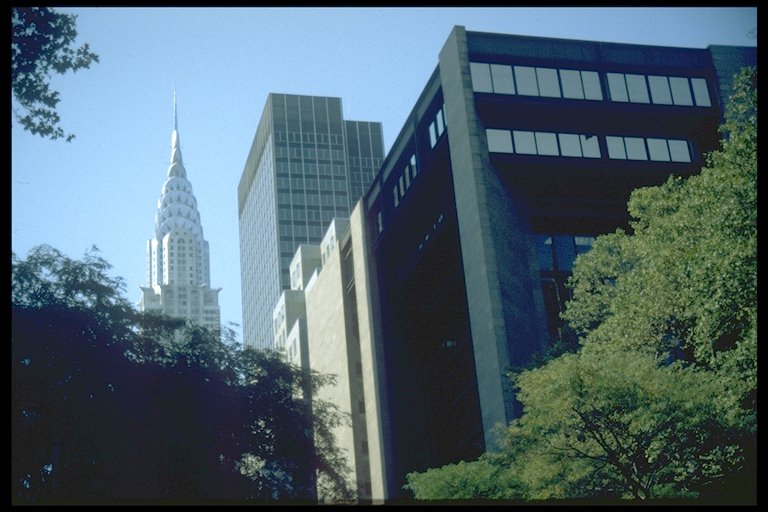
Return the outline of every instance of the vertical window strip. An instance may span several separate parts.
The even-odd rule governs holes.
[[[528,131],[522,131],[516,130],[512,132],[513,134],[514,148],[516,149],[516,153],[521,154],[529,154],[533,155],[537,154],[534,132]]]
[[[586,100],[597,100],[602,101],[603,99],[602,90],[599,76],[597,72],[593,71],[581,71],[582,84],[584,89],[584,95]]]
[[[439,110],[436,117],[437,129],[437,137],[439,138],[442,134],[444,130],[444,121],[442,113],[442,109],[440,110]]]
[[[560,87],[559,83],[557,70],[552,68],[536,68],[536,77],[540,96],[545,97],[554,97],[558,98],[561,97]]]
[[[664,139],[648,138],[647,142],[650,160],[655,161],[663,161],[670,162],[670,157],[667,140]]]
[[[596,135],[589,136],[583,135],[579,135],[583,156],[586,158],[601,158],[601,154],[599,141]]]
[[[584,90],[580,72],[575,70],[567,70],[561,69],[559,72],[562,89],[563,98],[580,99],[584,99]]]
[[[617,73],[607,73],[607,78],[611,100],[617,102],[628,102],[629,100],[624,75]]]
[[[488,148],[488,152],[514,153],[514,148],[513,148],[511,132],[508,130],[490,129],[486,129],[486,133]]]
[[[534,132],[537,150],[537,154],[544,156],[559,156],[559,152],[558,147],[556,134],[548,132]]]
[[[691,163],[691,156],[690,147],[687,141],[681,140],[669,140],[668,142],[670,153],[671,160],[674,162],[680,162]]]
[[[571,157],[582,157],[583,155],[579,135],[573,134],[562,133],[558,134],[560,149],[562,156]]]
[[[665,76],[648,76],[648,82],[650,87],[652,102],[655,104],[659,104],[672,105],[672,98],[669,86],[669,79]]]
[[[430,148],[434,148],[436,144],[437,139],[435,122],[433,121],[429,126],[429,128]]]
[[[535,68],[526,66],[514,66],[514,73],[518,94],[532,96],[539,96],[539,92],[538,87]]]
[[[623,138],[614,136],[606,136],[606,142],[608,150],[608,155],[610,159],[626,159],[626,155]]]
[[[670,77],[669,79],[672,92],[673,103],[676,105],[693,106],[693,102],[687,78],[679,77]]]
[[[645,75],[627,74],[625,78],[629,95],[629,101],[633,103],[650,103]]]
[[[708,107],[712,106],[710,98],[706,80],[701,78],[691,78],[691,85],[693,89],[696,106]]]
[[[493,88],[491,78],[491,74],[489,64],[485,63],[470,62],[470,73],[474,92],[493,92]]]
[[[626,151],[627,159],[632,160],[648,160],[645,144],[645,139],[637,137],[624,137],[624,143]]]
[[[512,67],[508,65],[490,64],[490,72],[492,83],[493,92],[499,94],[516,94],[512,70]]]

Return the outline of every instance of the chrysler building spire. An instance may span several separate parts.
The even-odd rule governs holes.
[[[176,90],[174,85],[174,131],[178,131],[177,120],[177,107]]]
[[[200,214],[197,209],[197,202],[186,174],[181,155],[178,127],[176,92],[174,87],[174,124],[171,141],[171,159],[157,205],[154,238],[147,242],[147,286],[142,288],[143,294],[140,306],[142,311],[149,311],[187,319],[213,329],[219,329],[218,289],[210,289],[209,245],[203,236]]]
[[[180,171],[183,173],[181,177],[187,177],[183,166],[180,145],[180,139],[178,131],[177,112],[177,107],[176,92],[174,87],[174,128],[172,133],[171,148],[171,166],[168,171],[168,177],[171,177],[171,172],[174,167],[174,163],[178,163],[180,167]]]

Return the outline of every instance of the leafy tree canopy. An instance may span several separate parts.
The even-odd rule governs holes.
[[[581,348],[514,377],[525,412],[507,428],[501,450],[465,465],[459,475],[456,465],[408,475],[408,485],[418,499],[434,499],[502,497],[527,500],[654,498],[706,498],[708,503],[754,503],[756,494],[757,281],[757,143],[757,70],[749,67],[737,76],[722,131],[722,147],[708,156],[706,169],[689,179],[671,177],[664,185],[635,190],[629,202],[632,233],[620,231],[599,237],[590,252],[577,258],[570,284],[574,294],[563,317],[580,336]],[[479,486],[474,483],[490,473],[501,475],[499,484],[508,487],[501,493],[491,484]]]
[[[89,67],[94,62],[98,62],[99,57],[91,51],[87,43],[77,48],[72,46],[77,36],[75,15],[62,14],[51,8],[31,7],[13,7],[11,14],[12,33],[11,48],[12,93],[24,113],[20,113],[14,109],[15,118],[24,129],[34,134],[53,139],[65,137],[63,129],[59,125],[60,117],[55,108],[60,100],[59,93],[51,89],[49,81],[52,72],[61,74]],[[74,134],[66,134],[66,141],[72,141]]]
[[[78,262],[47,246],[35,247],[24,261],[12,255],[12,490],[14,504],[189,503],[241,500],[299,500],[315,503],[317,474],[323,478],[320,497],[342,500],[352,497],[345,461],[337,452],[332,428],[346,419],[332,404],[309,399],[319,387],[333,382],[330,376],[303,373],[274,353],[240,349],[235,345],[220,342],[215,332],[177,320],[140,314],[122,297],[123,281],[109,276],[110,266],[94,249]]]

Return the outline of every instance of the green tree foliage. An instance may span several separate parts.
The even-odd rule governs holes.
[[[463,461],[438,468],[431,468],[422,473],[408,473],[406,489],[412,491],[416,500],[437,500],[441,501],[472,500],[482,499],[487,500],[519,500],[523,493],[522,484],[499,463],[495,454],[485,453],[479,460],[467,462]]]
[[[571,282],[574,292],[564,319],[584,336],[585,343],[610,344],[619,348],[679,359],[714,372],[723,380],[723,388],[738,396],[743,406],[739,412],[747,423],[754,422],[757,369],[757,151],[757,70],[749,69],[738,76],[722,130],[724,136],[721,149],[708,155],[708,165],[700,174],[687,179],[671,178],[662,186],[639,189],[633,193],[628,206],[633,219],[631,236],[620,231],[599,239],[593,251],[575,268]]]
[[[563,317],[580,336],[581,349],[520,373],[515,379],[525,414],[508,425],[500,451],[464,466],[461,473],[453,465],[409,476],[409,487],[419,499],[503,497],[524,500],[655,498],[696,499],[742,504],[756,502],[757,272],[757,137],[757,70],[748,68],[738,75],[725,120],[721,148],[708,156],[706,169],[689,179],[671,177],[664,185],[635,190],[630,199],[631,233],[620,231],[598,238],[591,252],[578,258],[570,282],[574,294]],[[508,485],[508,492],[499,493],[492,485],[478,486],[473,483],[489,474],[489,463]]]
[[[327,433],[343,418],[332,405],[318,401],[314,417],[310,413],[312,405],[301,393],[332,382],[332,377],[314,374],[309,377],[274,353],[247,350],[219,341],[215,333],[182,321],[138,314],[122,296],[123,281],[109,275],[110,266],[93,249],[80,261],[73,261],[52,248],[40,246],[23,261],[12,255],[12,492],[14,503],[94,504],[99,503],[197,503],[215,500],[315,500],[315,474],[323,475],[332,498],[346,499],[352,494],[344,474],[345,462],[336,452],[333,437]],[[313,436],[324,436],[325,443],[315,447]]]
[[[525,485],[524,499],[547,499],[695,497],[702,494],[721,495],[729,486],[720,483],[739,469],[732,456],[743,436],[738,424],[715,397],[722,393],[722,384],[712,372],[682,363],[660,365],[658,360],[646,354],[602,346],[587,345],[579,353],[562,356],[539,369],[526,372],[519,377],[520,399],[527,413],[509,426],[503,451],[505,463]]]
[[[62,14],[51,8],[31,7],[13,7],[11,13],[12,34],[11,49],[12,92],[14,97],[24,112],[23,115],[14,109],[14,116],[24,129],[34,134],[53,139],[57,139],[65,136],[63,129],[59,125],[60,117],[55,108],[60,100],[59,93],[51,89],[49,81],[52,72],[61,74],[89,67],[94,62],[98,62],[98,55],[90,51],[88,43],[76,48],[71,47],[77,36],[75,15]],[[69,142],[74,138],[74,134],[67,134],[65,139]]]

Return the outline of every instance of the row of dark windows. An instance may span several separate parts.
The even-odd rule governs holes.
[[[557,156],[583,158],[602,158],[598,136],[572,133],[561,133],[489,128],[486,132],[488,151],[492,153],[511,153],[528,155]],[[605,140],[609,159],[637,160],[690,163],[692,160],[690,142],[683,140],[675,139],[611,136],[606,136]]]
[[[477,92],[516,95],[534,96],[603,101],[603,90],[600,74],[595,71],[470,62],[473,91]],[[622,102],[669,105],[712,107],[706,78],[690,77],[616,73],[609,72],[604,75],[610,100],[614,102]]]

